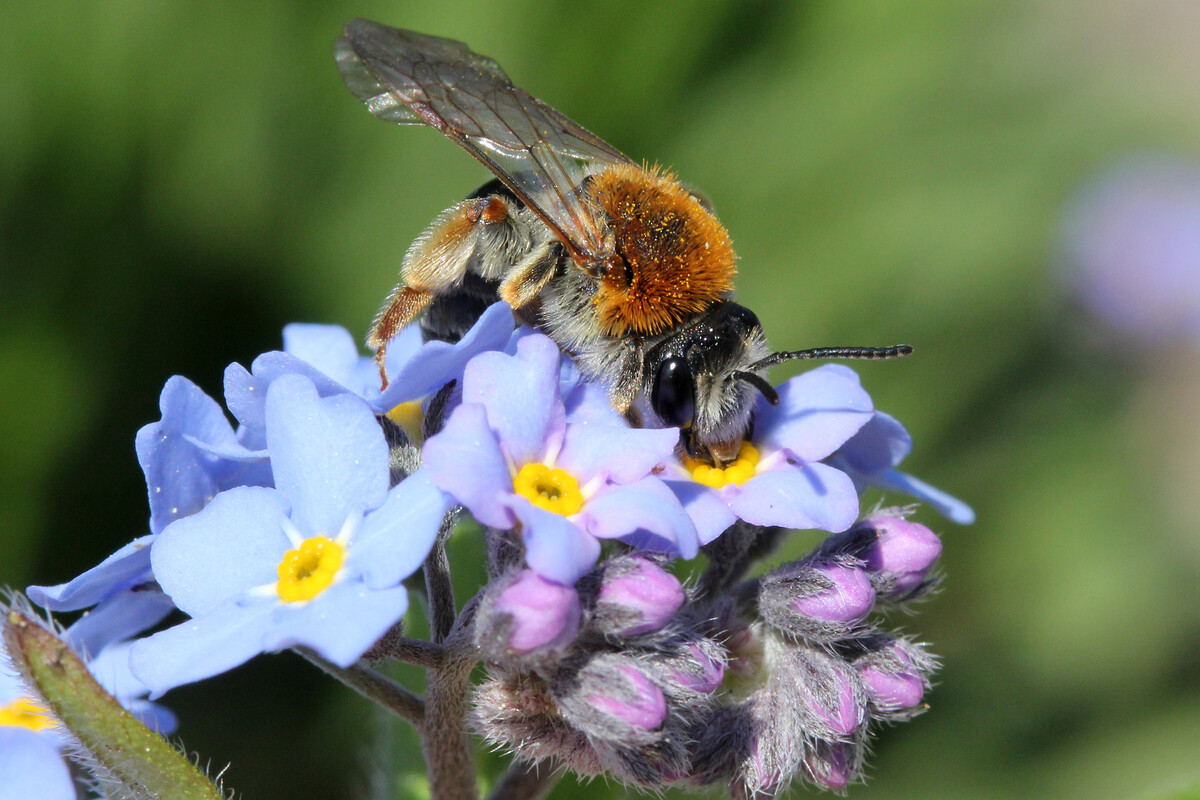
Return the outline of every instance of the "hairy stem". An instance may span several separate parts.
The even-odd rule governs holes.
[[[445,516],[435,544],[426,559],[423,568],[426,585],[431,640],[435,643],[440,643],[449,635],[457,614],[457,609],[450,572],[450,566],[445,544],[454,528],[458,516],[457,509],[453,509]]]
[[[694,596],[695,602],[715,598],[741,579],[756,560],[769,554],[779,539],[781,529],[760,527],[738,520],[735,524],[703,549],[709,560],[709,565],[698,581]]]
[[[425,727],[427,714],[425,701],[400,684],[368,667],[357,665],[346,668],[339,667],[311,651],[303,648],[296,648],[296,652],[315,665],[361,695],[403,718],[420,730]]]
[[[432,800],[473,800],[477,797],[472,745],[466,727],[471,685],[471,672],[477,660],[471,627],[457,629],[446,641],[441,664],[428,671],[425,724],[421,729],[422,743],[425,756]]]
[[[441,661],[443,650],[441,645],[421,640],[404,637],[402,625],[396,625],[390,630],[362,656],[362,661],[373,662],[390,659],[428,669],[437,666]]]
[[[562,776],[563,770],[549,763],[533,764],[526,762],[512,763],[495,785],[488,796],[488,800],[541,800],[552,790]]]

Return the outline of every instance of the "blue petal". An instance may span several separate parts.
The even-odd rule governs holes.
[[[255,440],[261,439],[265,433],[265,396],[268,383],[265,379],[258,377],[241,365],[235,362],[227,366],[224,373],[223,388],[226,405],[233,416],[247,429],[253,432]]]
[[[699,544],[706,545],[717,538],[739,519],[728,507],[718,494],[711,489],[689,479],[690,480],[670,480],[664,481],[676,496],[695,525]]]
[[[469,361],[479,353],[502,349],[508,341],[514,324],[511,308],[505,303],[499,302],[489,307],[461,340],[453,345],[436,340],[425,343],[397,373],[390,372],[392,359],[388,358],[390,381],[388,388],[373,404],[377,410],[386,411],[398,405],[430,394],[448,381],[457,379],[462,375]]]
[[[500,444],[518,466],[541,460],[548,446],[558,446],[565,424],[565,413],[558,395],[558,372],[560,353],[556,345],[544,335],[534,335],[520,340],[516,357],[495,351],[480,354],[467,366],[464,378],[463,403],[481,403],[487,410],[488,423],[497,434]]]
[[[423,463],[434,483],[468,509],[481,524],[502,529],[510,528],[515,520],[500,498],[512,490],[512,476],[492,430],[488,425],[485,408],[479,404],[465,403],[453,411],[441,432],[430,438],[422,450]]]
[[[276,490],[256,487],[240,487],[222,493],[200,513],[173,523],[154,542],[151,554],[154,573],[163,589],[180,609],[192,616],[203,614],[252,587],[276,583],[277,567],[286,550],[292,546],[280,526],[288,508],[286,501]]]
[[[124,546],[99,564],[66,583],[51,587],[32,586],[26,591],[31,600],[50,611],[74,611],[94,605],[121,589],[152,579],[149,546],[155,537],[143,536]]]
[[[273,382],[268,390],[266,411],[268,447],[271,452],[276,487],[291,503],[293,521],[306,536],[321,535],[336,536],[344,522],[353,514],[378,507],[386,498],[389,482],[388,449],[384,435],[372,412],[360,398],[348,394],[320,398],[311,381],[296,375],[285,375]]]
[[[210,444],[188,434],[184,434],[184,439],[198,450],[211,456],[233,462],[242,462],[248,464],[256,464],[267,461],[268,453],[265,448],[252,449],[245,446],[240,440],[232,444],[225,442]]]
[[[584,422],[595,423],[602,423],[618,427],[623,426],[628,427],[628,422],[623,415],[616,411],[612,406],[608,390],[602,383],[592,382],[578,382],[578,372],[576,368],[574,372],[576,384],[564,391],[563,387],[565,380],[560,379],[560,392],[564,400],[568,423]],[[561,374],[567,374],[565,368]],[[568,359],[563,363],[571,363]]]
[[[2,642],[0,642],[0,705],[7,705],[18,698],[27,695],[27,690],[20,678],[15,674],[9,671],[8,660]],[[4,726],[0,726],[0,730],[4,730]]]
[[[137,434],[135,446],[139,462],[146,476],[151,517],[150,530],[156,534],[174,520],[198,511],[221,490],[238,484],[244,465],[218,458],[197,448],[195,442],[201,442],[218,450],[245,451],[218,404],[188,380],[177,376],[168,380],[160,396],[161,421],[143,427]]]
[[[885,470],[868,477],[870,483],[885,489],[890,489],[904,493],[930,505],[947,518],[960,525],[972,524],[975,520],[975,513],[971,507],[958,499],[908,474],[894,470]]]
[[[39,734],[27,729],[13,726],[0,726],[0,800],[75,800],[77,794],[67,766],[62,755],[51,737]]]
[[[373,358],[361,356],[350,334],[339,326],[308,324],[290,324],[284,328],[284,351],[310,364],[351,393],[359,395],[373,404],[379,395],[380,377],[378,368]],[[389,342],[387,357],[388,372],[393,375],[422,347],[420,326],[409,326]],[[324,397],[330,394],[322,391],[319,383],[318,390]]]
[[[230,600],[204,615],[135,642],[130,651],[130,665],[134,675],[151,690],[151,699],[155,699],[171,688],[219,674],[239,665],[263,651],[263,640],[278,604],[277,597],[258,597],[248,604]]]
[[[820,463],[814,464],[787,464],[759,473],[740,487],[728,487],[721,492],[732,511],[745,521],[758,525],[805,529],[812,528],[835,532],[847,529],[857,518],[859,509],[858,496],[852,480],[845,473]]]
[[[278,609],[273,623],[264,635],[263,650],[272,651],[300,645],[310,647],[328,660],[343,667],[350,666],[391,627],[402,618],[407,608],[406,590],[402,586],[381,590],[370,590],[360,581],[341,581],[331,586],[314,599],[304,604],[288,604]]]
[[[588,501],[580,515],[588,532],[599,538],[617,538],[645,549],[691,558],[697,554],[699,542],[695,526],[675,495],[662,481],[655,477],[647,477],[633,483],[605,488]]]
[[[260,440],[266,425],[266,402],[267,390],[270,385],[284,375],[300,375],[310,379],[321,397],[328,397],[344,394],[357,394],[356,388],[345,385],[304,360],[292,354],[279,351],[272,351],[256,357],[248,373],[240,364],[232,364],[225,370],[224,387],[226,404],[233,415],[250,432],[253,440]]]
[[[633,429],[626,425],[614,426],[600,422],[580,421],[567,426],[562,450],[555,464],[569,472],[583,484],[598,476],[610,478],[618,483],[631,483],[644,477],[659,464],[671,458],[679,441],[678,428],[650,429]]]
[[[876,411],[872,418],[853,436],[845,442],[835,455],[856,471],[869,474],[896,466],[908,456],[912,449],[912,438],[901,424],[888,414]]]
[[[856,373],[840,365],[826,365],[788,380],[778,388],[780,403],[775,407],[763,401],[758,404],[754,437],[755,444],[765,450],[785,448],[801,461],[819,461],[832,453],[859,430],[871,418],[873,411],[872,401],[859,384]]]
[[[396,586],[420,567],[435,541],[445,513],[451,505],[447,495],[435,486],[427,469],[421,469],[400,483],[389,492],[387,501],[377,510],[367,515],[352,543],[346,565],[359,570],[369,588],[378,589]]]
[[[168,615],[175,607],[171,599],[156,586],[141,586],[122,591],[103,601],[69,627],[63,637],[75,651],[85,655],[99,653],[110,643],[129,638],[155,625]]]
[[[148,687],[134,676],[129,664],[130,652],[134,642],[129,641],[109,646],[88,662],[88,669],[105,690],[124,705],[134,698],[144,697],[148,692]]]
[[[358,374],[357,367],[361,359],[354,339],[344,327],[334,325],[292,323],[283,327],[283,343],[285,352],[306,362],[333,380],[352,389]]]
[[[566,517],[535,507],[524,498],[516,495],[509,495],[505,502],[520,521],[522,528],[521,532],[526,551],[526,564],[545,579],[568,586],[572,585],[593,567],[600,554],[600,542]]]

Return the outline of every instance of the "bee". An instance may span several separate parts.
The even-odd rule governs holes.
[[[765,378],[767,368],[786,360],[820,358],[885,359],[909,354],[911,347],[841,347],[771,353],[756,314],[731,300],[737,260],[728,234],[706,201],[663,169],[639,165],[598,137],[513,84],[498,63],[459,42],[354,19],[335,44],[335,58],[346,85],[376,117],[392,123],[430,125],[463,148],[495,174],[495,178],[439,215],[405,252],[398,282],[376,317],[368,338],[386,387],[385,356],[388,341],[404,327],[419,320],[424,338],[456,341],[497,297],[506,301],[523,320],[538,327],[575,358],[586,378],[605,381],[613,408],[645,423],[680,427],[682,447],[690,457],[722,466],[735,458],[750,428],[756,394],[778,403],[778,396]]]

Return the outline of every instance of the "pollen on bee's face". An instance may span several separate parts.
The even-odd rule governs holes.
[[[558,468],[552,468],[540,463],[531,463],[522,467],[514,479],[514,491],[538,507],[557,514],[568,516],[579,512],[583,506],[583,498],[577,479],[566,471]]]

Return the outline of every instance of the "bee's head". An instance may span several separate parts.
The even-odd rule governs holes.
[[[826,347],[795,351],[769,352],[760,322],[751,310],[730,301],[719,301],[687,325],[682,326],[649,350],[644,363],[650,407],[664,425],[681,427],[681,444],[689,456],[721,467],[735,460],[743,442],[751,434],[753,406],[759,394],[774,405],[780,397],[764,376],[768,368],[785,361],[824,359],[877,360],[898,358],[913,353],[909,345],[877,347]]]
[[[748,309],[730,301],[720,301],[647,352],[645,364],[650,407],[664,425],[681,427],[681,442],[690,457],[720,465],[733,461],[750,427],[753,405],[760,391],[771,397],[774,393],[755,365],[769,353],[758,317]]]

